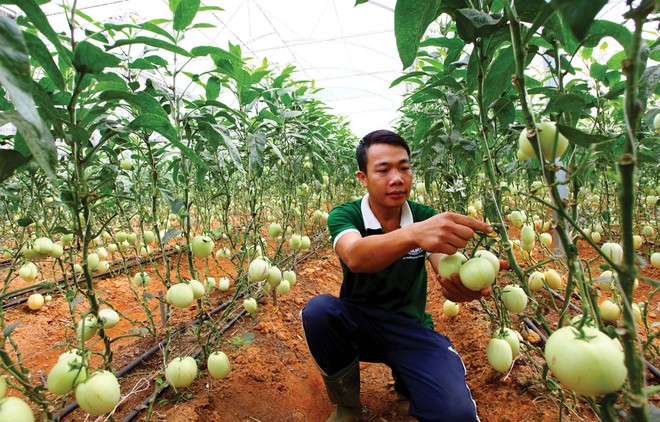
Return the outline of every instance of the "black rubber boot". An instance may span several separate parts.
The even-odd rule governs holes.
[[[357,359],[348,366],[332,376],[322,375],[330,401],[337,406],[336,408],[327,420],[327,422],[356,422],[360,420],[361,413],[360,390],[360,373],[359,362]]]

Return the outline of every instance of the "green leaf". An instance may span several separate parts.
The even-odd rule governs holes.
[[[21,322],[19,321],[17,322],[15,322],[7,326],[3,329],[3,337],[8,337],[19,324],[20,326]]]
[[[71,139],[77,144],[87,147],[91,147],[90,139],[90,135],[88,131],[82,127],[71,122],[67,120],[64,122],[68,128]]]
[[[414,134],[413,138],[415,145],[419,145],[422,140],[428,132],[433,122],[428,116],[422,114],[416,119],[416,123],[414,129]]]
[[[179,3],[180,3],[181,0],[169,0],[169,8],[172,13],[175,13]]]
[[[15,170],[26,164],[30,161],[30,158],[24,156],[19,152],[14,150],[0,149],[0,182],[1,182],[12,176]]]
[[[449,50],[462,50],[465,46],[465,42],[457,37],[452,38],[444,37],[431,37],[426,39],[420,43],[420,47],[425,47],[432,46],[445,48]]]
[[[545,110],[542,112],[545,114],[551,113],[572,112],[579,111],[585,108],[587,101],[581,96],[574,94],[564,94],[566,95],[553,96],[548,103]]]
[[[210,55],[216,65],[223,60],[225,60],[233,64],[237,64],[241,66],[245,63],[240,56],[219,47],[209,46],[199,46],[191,49],[190,54],[194,57],[198,57]]]
[[[234,164],[241,172],[245,171],[242,164],[241,157],[240,153],[236,145],[227,132],[227,131],[223,126],[215,124],[207,124],[207,130],[212,130],[218,134],[219,134],[228,152],[231,159]],[[207,137],[211,137],[208,134]]]
[[[608,65],[597,63],[599,62],[595,62],[591,64],[590,69],[590,76],[596,80],[601,81],[601,82],[605,81],[605,76],[608,70],[609,70],[607,66]]]
[[[299,116],[303,114],[303,112],[299,110],[283,110],[280,115],[283,120],[290,119],[294,119]]]
[[[221,82],[219,78],[215,76],[211,76],[208,80],[206,84],[206,96],[207,100],[213,100],[217,99],[220,93]]]
[[[100,73],[107,67],[117,67],[121,60],[117,57],[111,54],[105,52],[100,48],[86,41],[81,41],[76,47],[74,51],[74,56],[73,65],[79,73],[93,74]]]
[[[198,23],[191,26],[190,25],[190,29],[212,29],[217,28],[217,26],[212,24],[206,23]]]
[[[168,120],[157,114],[144,114],[139,116],[129,124],[129,128],[134,129],[144,129],[148,131],[153,131],[157,132],[163,136],[175,146],[181,150],[187,157],[204,169],[208,169],[207,164],[191,149],[180,141],[174,128]]]
[[[460,127],[460,123],[463,117],[465,105],[466,105],[466,99],[463,95],[459,94],[455,94],[448,91],[445,93],[448,107],[450,114],[450,120],[455,127]]]
[[[591,26],[583,42],[584,47],[596,47],[602,39],[609,36],[615,39],[626,51],[631,47],[632,41],[632,33],[624,25],[614,22],[606,20],[595,20]]]
[[[135,107],[137,107],[140,112],[139,114],[157,114],[166,120],[168,117],[167,113],[163,108],[161,104],[153,97],[145,92],[141,91],[136,94],[124,91],[104,91],[99,97],[100,101],[107,101],[115,99],[121,99]]]
[[[285,159],[282,153],[278,147],[271,141],[269,139],[268,144],[271,148],[271,149],[279,159],[283,162],[285,161]]]
[[[128,64],[129,69],[147,70],[156,69],[156,66],[150,61],[143,58],[139,58]]]
[[[515,62],[512,48],[509,46],[500,50],[488,69],[484,82],[484,92],[483,97],[484,105],[488,107],[505,91],[511,86],[511,78],[515,71]]]
[[[608,0],[553,0],[552,4],[561,15],[563,20],[578,40],[582,41],[586,35],[593,21],[602,8],[607,4]]]
[[[199,12],[206,11],[223,11],[226,10],[218,6],[202,6],[199,8]]]
[[[23,217],[25,218],[19,218],[17,221],[17,225],[18,223],[19,227],[27,227],[33,223],[34,223],[34,220],[32,218],[28,217]]]
[[[163,244],[164,244],[171,239],[175,238],[181,235],[183,231],[176,229],[171,229],[167,231],[166,231],[162,239],[161,240]],[[183,206],[183,202],[181,202],[181,207]],[[179,211],[177,209],[177,211],[175,213]]]
[[[72,56],[70,51],[64,47],[60,41],[58,34],[52,28],[46,16],[39,6],[39,4],[33,0],[22,0],[11,2],[11,4],[15,4],[24,12],[26,16],[34,25],[55,47],[64,63],[70,65]]]
[[[169,190],[163,187],[158,188],[172,213],[177,214],[184,206],[183,200],[181,198],[175,197],[173,193]]]
[[[248,157],[249,167],[255,177],[260,177],[263,172],[263,157],[265,149],[266,137],[261,133],[248,133],[246,141],[249,153]]]
[[[2,113],[2,119],[15,125],[24,138],[30,152],[35,160],[54,184],[56,183],[56,149],[50,133],[47,129],[37,111],[31,90],[33,82],[30,74],[29,59],[26,46],[20,29],[13,21],[0,16],[0,82],[5,88],[13,103],[16,110]]]
[[[427,72],[421,71],[412,71],[414,72],[409,72],[397,78],[390,84],[390,88],[391,88],[397,85],[402,82],[412,78],[416,78],[419,76],[428,76]]]
[[[639,164],[646,163],[653,164],[655,165],[660,163],[660,158],[658,158],[655,154],[643,151],[638,151],[637,154],[637,160]]]
[[[441,5],[440,0],[428,0],[424,1],[414,0],[397,0],[395,7],[395,20],[394,24],[397,47],[402,64],[404,69],[409,67],[415,59],[420,41],[430,23],[438,17]]]
[[[247,332],[243,334],[243,338],[244,344],[250,344],[254,341],[255,337],[255,334],[252,332]]]
[[[113,45],[108,47],[108,50],[116,48],[122,46],[127,45],[138,44],[142,44],[157,48],[162,49],[187,57],[191,57],[191,53],[184,49],[166,41],[144,36],[139,36],[129,39],[124,39],[116,41]]]
[[[620,71],[622,68],[622,64],[623,60],[625,60],[627,56],[626,52],[622,50],[614,54],[610,57],[606,63],[608,68],[608,69],[613,70]]]
[[[515,120],[515,106],[512,100],[504,97],[500,97],[492,104],[491,108],[495,117],[499,120],[499,127],[506,127],[510,124]]]
[[[589,134],[581,131],[581,130],[560,124],[556,124],[557,127],[562,135],[564,135],[569,141],[571,143],[582,147],[589,148],[593,145],[602,144],[600,143],[608,142],[613,140],[613,138],[604,135],[598,134]]]
[[[173,28],[177,31],[181,31],[187,28],[192,22],[198,11],[200,4],[200,0],[180,0],[177,5],[175,10],[173,22]]]
[[[356,2],[354,6],[357,6],[361,4],[367,3],[370,0],[356,0]]]
[[[39,37],[28,32],[23,32],[23,36],[25,40],[27,47],[31,54],[39,63],[45,72],[50,78],[57,88],[61,90],[65,90],[65,83],[62,75],[59,69],[55,63],[49,50]]]
[[[643,74],[639,82],[639,94],[641,103],[645,108],[648,99],[654,91],[660,79],[660,65],[655,65],[645,69]]]
[[[162,36],[168,39],[172,42],[175,42],[175,37],[167,31],[154,23],[154,21],[149,21],[141,24],[123,23],[120,24],[106,23],[102,26],[105,30],[110,31],[114,30],[117,31],[121,31],[127,28],[132,29],[149,31]]]
[[[456,25],[457,31],[461,39],[467,43],[472,43],[479,37],[485,37],[493,34],[498,28],[503,20],[494,18],[489,14],[479,10],[466,8],[467,9],[458,9],[456,15]]]

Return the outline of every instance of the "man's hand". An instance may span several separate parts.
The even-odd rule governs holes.
[[[464,286],[461,281],[458,273],[454,273],[448,278],[440,277],[438,274],[437,278],[442,288],[444,297],[454,302],[468,302],[479,299],[492,293],[492,289],[490,287],[483,289],[480,291],[473,291]]]
[[[464,215],[449,212],[445,212],[415,224],[415,230],[414,237],[421,248],[428,252],[437,253],[453,254],[458,250],[465,247],[475,234],[476,231],[485,233],[489,233],[493,231],[492,227],[484,222]]]
[[[458,273],[450,274],[450,278],[441,277],[437,274],[437,278],[443,291],[443,295],[448,299],[454,302],[468,302],[481,299],[482,297],[490,295],[493,291],[490,287],[483,289],[480,291],[473,291],[464,286],[461,281]],[[510,268],[509,263],[505,260],[500,260],[500,271],[505,270]]]

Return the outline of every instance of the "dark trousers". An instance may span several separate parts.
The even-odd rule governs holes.
[[[301,313],[304,332],[311,354],[322,371],[327,375],[333,375],[347,366],[357,358],[361,361],[383,363],[391,368],[395,381],[395,389],[410,399],[410,415],[421,421],[477,421],[476,407],[465,381],[465,367],[448,338],[404,316],[391,313],[376,307],[357,303],[348,299],[341,299],[325,293],[311,299]]]

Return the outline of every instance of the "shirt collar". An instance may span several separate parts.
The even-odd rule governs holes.
[[[373,229],[371,230],[383,229],[380,223],[375,216],[369,205],[369,194],[367,193],[362,199],[361,204],[361,208],[365,229]],[[400,222],[400,227],[404,227],[413,223],[413,219],[411,210],[407,200],[402,207]]]

